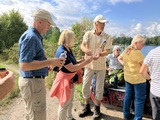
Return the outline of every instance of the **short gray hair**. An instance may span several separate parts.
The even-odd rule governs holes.
[[[121,46],[117,45],[116,44],[113,48],[113,52],[115,50],[119,50],[117,49],[121,50]]]

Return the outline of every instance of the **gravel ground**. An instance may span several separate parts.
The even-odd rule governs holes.
[[[23,99],[22,101],[21,96],[18,96],[18,97],[12,100],[10,104],[5,107],[0,107],[0,120],[23,120],[25,111]],[[101,114],[102,112],[101,118],[98,120],[123,120],[123,115],[122,108],[117,107],[109,105],[102,105],[101,110]],[[47,119],[45,120],[57,120],[57,116],[58,106],[58,100],[54,97],[55,98],[50,98],[48,94],[49,92],[47,89],[46,101],[47,99]],[[92,120],[92,116],[90,116],[83,118],[79,118],[78,115],[80,111],[81,111],[83,107],[77,99],[76,98],[74,99],[73,112],[72,110],[73,115],[76,120],[84,120],[82,119],[88,120]],[[14,71],[18,73],[18,70],[16,66],[12,65],[8,65],[5,67],[9,68]],[[145,120],[150,120],[152,119],[148,116],[146,116],[142,119]],[[92,106],[92,110],[93,112],[93,108]]]
[[[24,103],[20,96],[14,99],[13,99],[11,103],[5,107],[1,107],[0,110],[0,120],[23,120],[25,111],[24,108]],[[100,119],[98,120],[123,120],[123,115],[122,108],[117,107],[109,105],[102,105],[101,109],[102,115]],[[54,97],[55,98],[50,98],[48,94],[49,93],[47,89],[47,96],[46,94],[47,102],[47,120],[57,120],[58,102],[58,100]],[[92,120],[92,116],[87,117],[83,118],[79,118],[78,115],[80,111],[81,111],[83,107],[77,99],[75,97],[74,101],[73,112],[72,110],[73,115],[76,120],[81,120],[83,119],[88,120]],[[151,120],[149,117],[148,119],[146,115],[143,119],[144,120]],[[93,108],[92,109],[93,111]]]

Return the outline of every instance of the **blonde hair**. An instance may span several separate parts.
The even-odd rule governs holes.
[[[63,32],[62,30],[61,36],[60,34],[58,45],[65,45],[69,47],[72,47],[74,44],[74,39],[75,35],[73,31],[71,30],[64,30]]]
[[[132,40],[131,45],[128,46],[125,50],[128,55],[130,53],[132,49],[137,49],[137,47],[135,43],[137,42],[141,42],[145,43],[146,41],[146,37],[141,35],[138,35],[134,36]]]
[[[145,36],[139,35],[138,35],[134,36],[134,38],[132,40],[131,44],[135,43],[136,42],[141,42],[145,43],[146,41],[146,40]]]

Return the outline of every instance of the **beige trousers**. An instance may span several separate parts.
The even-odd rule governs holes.
[[[20,77],[18,83],[21,95],[25,103],[25,109],[26,111],[25,120],[46,120],[46,92],[44,79],[40,78],[26,78]]]
[[[63,106],[59,105],[58,114],[58,120],[72,120],[73,116],[72,115],[72,108],[73,104],[74,92],[74,88],[72,88],[71,91],[71,97]]]
[[[96,90],[95,99],[101,101],[103,98],[104,86],[104,82],[106,71],[107,70],[93,70],[89,68],[85,68],[83,79],[83,83],[82,90],[83,96],[85,99],[89,99],[90,97],[90,89],[92,80],[94,73],[95,73],[97,77],[96,80]]]

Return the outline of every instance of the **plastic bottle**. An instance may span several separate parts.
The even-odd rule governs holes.
[[[92,91],[95,96],[96,86],[96,74],[94,74],[92,80]]]
[[[64,52],[60,54],[59,58],[67,58],[67,51],[64,51]],[[62,66],[61,67],[60,65],[59,70],[61,70]]]
[[[114,76],[114,88],[117,89],[118,88],[118,84],[117,86],[118,82],[118,78],[116,73]]]

